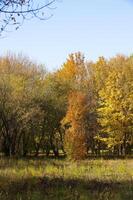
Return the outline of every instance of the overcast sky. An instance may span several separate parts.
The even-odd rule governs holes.
[[[50,20],[46,21],[33,20],[31,21],[25,21],[24,25],[17,31],[8,34],[6,38],[0,39],[0,54],[2,55],[9,51],[17,53],[22,53],[28,56],[37,62],[45,64],[47,68],[51,70],[59,67],[65,60],[68,54],[73,52],[80,51],[84,53],[87,59],[94,60],[103,55],[107,58],[111,57],[119,53],[129,55],[133,53],[133,7],[132,0],[62,0],[62,3],[57,3],[56,6],[57,6],[56,10],[52,11],[54,15]]]

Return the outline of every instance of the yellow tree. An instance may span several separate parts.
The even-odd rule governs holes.
[[[110,74],[106,81],[105,86],[99,91],[100,101],[100,108],[98,109],[99,117],[99,121],[102,127],[102,129],[101,140],[105,142],[108,146],[108,147],[112,149],[116,149],[118,153],[124,155],[127,153],[128,149],[132,142],[133,135],[132,135],[133,113],[133,105],[132,101],[133,97],[133,79],[131,75],[132,73],[133,75],[133,69],[132,67],[128,65],[127,61],[125,59],[124,64],[124,65],[119,68],[114,68],[114,69]]]
[[[67,85],[69,89],[69,92],[71,89],[71,91],[76,89],[80,90],[84,88],[85,86],[87,75],[87,70],[85,60],[83,54],[82,55],[79,51],[78,53],[70,54],[67,59],[65,63],[62,66],[60,70],[58,70],[56,74],[59,80],[63,83]]]

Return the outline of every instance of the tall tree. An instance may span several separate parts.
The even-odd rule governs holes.
[[[63,120],[62,123],[67,129],[66,128],[65,141],[65,147],[68,157],[69,157],[76,160],[80,159],[84,159],[86,157],[87,153],[86,129],[87,121],[86,115],[87,113],[87,101],[86,97],[83,93],[79,92],[74,92],[69,95],[69,103],[68,110],[66,116]]]
[[[99,57],[98,61],[96,63],[92,63],[92,62],[87,63],[87,69],[88,73],[87,82],[87,87],[88,105],[89,109],[88,116],[88,132],[87,136],[88,146],[88,151],[92,151],[90,152],[94,155],[100,154],[100,150],[101,142],[97,139],[96,135],[97,136],[100,129],[100,128],[99,124],[97,120],[98,118],[97,109],[99,105],[99,91],[101,90],[105,83],[107,76],[108,76],[109,68],[107,60],[103,57]]]
[[[99,91],[100,99],[100,108],[98,109],[99,115],[99,121],[102,127],[101,134],[101,140],[105,141],[109,148],[116,150],[120,155],[125,155],[127,152],[131,143],[133,135],[132,135],[133,113],[133,105],[132,101],[133,95],[133,79],[131,75],[132,73],[133,75],[133,69],[131,65],[130,67],[128,60],[126,59],[122,59],[118,58],[117,63],[118,64],[119,63],[119,65],[111,71],[107,79],[106,80],[105,86]],[[122,64],[120,64],[121,60]]]

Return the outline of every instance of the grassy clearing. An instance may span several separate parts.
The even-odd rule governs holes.
[[[50,159],[52,160],[32,159],[18,159],[20,160],[12,159],[3,159],[3,157],[0,161],[0,199],[3,200],[7,199],[14,200],[34,200],[57,199],[61,200],[70,199],[74,200],[78,199],[85,200],[102,199],[109,199],[118,200],[124,199],[133,200],[133,160],[105,160],[101,159],[97,160],[88,160],[77,162],[72,162],[65,160],[58,160]]]

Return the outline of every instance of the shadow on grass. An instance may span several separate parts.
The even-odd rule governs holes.
[[[133,180],[129,181],[113,182],[115,181],[102,181],[94,179],[92,180],[69,179],[63,179],[63,177],[55,177],[51,178],[46,176],[46,177],[41,178],[31,177],[33,178],[22,179],[18,181],[12,181],[7,179],[9,178],[1,177],[0,175],[0,190],[1,200],[9,199],[10,200],[16,200],[20,199],[25,200],[30,199],[30,200],[34,199],[39,200],[51,199],[60,200],[68,200],[66,199],[78,200],[82,199],[83,200],[91,200],[95,199],[100,200],[132,200],[133,198]],[[34,193],[38,194],[37,198],[32,198]],[[16,198],[18,197],[18,194],[20,198]],[[7,184],[2,184],[2,183],[6,183]]]

